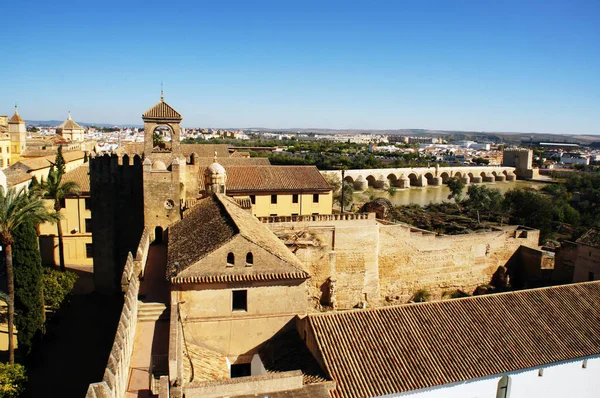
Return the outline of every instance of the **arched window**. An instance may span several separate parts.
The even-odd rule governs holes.
[[[229,266],[233,266],[235,262],[234,258],[234,254],[231,252],[229,252],[227,256],[227,265]]]
[[[253,256],[252,252],[248,252],[246,256],[246,266],[250,266],[253,265]]]

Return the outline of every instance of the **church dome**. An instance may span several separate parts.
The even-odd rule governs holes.
[[[152,165],[152,170],[165,170],[167,169],[165,163],[159,160],[156,160]]]
[[[223,166],[220,164],[216,162],[214,162],[207,168],[207,172],[212,175],[223,175],[225,174],[225,170]]]

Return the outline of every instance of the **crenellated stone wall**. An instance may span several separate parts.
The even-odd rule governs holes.
[[[120,398],[125,396],[129,377],[129,368],[134,344],[134,340],[137,324],[138,302],[138,296],[140,285],[139,277],[147,258],[149,247],[149,235],[148,230],[144,229],[134,258],[130,251],[128,254],[123,269],[121,281],[122,288],[125,293],[121,315],[103,378],[101,382],[90,384],[85,398]]]
[[[139,203],[143,203],[142,164],[139,156],[96,155],[92,153],[90,161],[90,184],[91,196],[92,226],[93,233],[92,237],[94,270],[94,278],[96,290],[105,293],[114,293],[120,290],[122,271],[129,252],[135,253],[144,227],[144,219],[143,208]]]
[[[328,220],[297,222],[267,223],[268,227],[291,249],[305,265],[311,276],[308,282],[309,295],[315,308],[320,304],[331,305],[333,298],[335,308],[344,309],[365,305],[374,306],[408,302],[418,289],[426,289],[436,298],[441,298],[444,293],[459,289],[470,293],[479,285],[489,283],[493,274],[501,266],[505,266],[521,245],[538,249],[539,231],[517,226],[508,226],[488,232],[447,236],[417,229],[406,225],[380,222],[371,217],[351,221]]]

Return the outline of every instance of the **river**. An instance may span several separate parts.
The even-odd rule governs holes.
[[[432,203],[449,202],[448,198],[450,191],[446,185],[441,186],[413,187],[409,189],[397,189],[393,197],[386,190],[374,189],[370,189],[364,192],[355,192],[353,196],[354,201],[357,205],[369,201],[371,197],[376,198],[381,197],[389,199],[394,205],[399,206],[413,204],[417,204],[423,206]],[[507,191],[518,187],[523,188],[527,188],[540,189],[547,184],[540,182],[524,181],[518,180],[510,182],[484,183],[488,188],[499,189],[503,195]],[[466,196],[467,186],[462,194]]]

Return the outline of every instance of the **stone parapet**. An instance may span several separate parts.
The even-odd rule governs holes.
[[[341,214],[319,215],[288,216],[281,216],[259,217],[257,218],[263,223],[271,224],[274,223],[301,222],[311,222],[334,221],[346,221],[369,220],[375,220],[375,213],[345,213]]]

